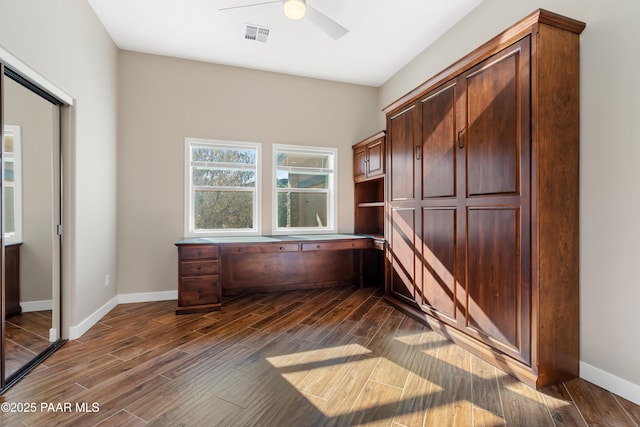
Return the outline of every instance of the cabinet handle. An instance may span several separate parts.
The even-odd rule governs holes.
[[[416,160],[420,160],[421,152],[421,147],[422,146],[418,145],[416,147]]]
[[[279,248],[279,250],[283,250],[284,249],[281,245]]]
[[[457,138],[458,148],[460,149],[464,148],[464,143],[462,137],[463,132],[464,134],[465,129],[461,129],[457,134]]]

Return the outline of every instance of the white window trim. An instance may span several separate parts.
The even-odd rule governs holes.
[[[261,215],[262,207],[262,144],[255,142],[248,142],[195,138],[185,137],[184,172],[184,237],[232,236],[241,236],[260,235],[262,220]],[[210,144],[218,146],[225,146],[231,148],[246,148],[256,150],[256,179],[254,213],[254,227],[251,229],[237,229],[219,230],[213,231],[209,230],[200,232],[194,230],[192,211],[193,197],[191,173],[191,144]]]
[[[297,145],[277,144],[273,144],[272,153],[272,166],[273,173],[271,181],[272,189],[272,235],[311,234],[326,234],[337,233],[338,225],[337,207],[338,199],[337,191],[338,175],[338,149],[331,147],[303,146]],[[277,151],[283,151],[307,153],[331,154],[333,163],[330,167],[333,171],[329,178],[328,205],[328,216],[326,226],[321,228],[317,227],[309,228],[298,227],[292,228],[278,227],[278,220],[277,215],[278,211],[277,200],[278,202],[277,174],[278,170],[277,161]],[[310,170],[305,167],[300,170]],[[313,192],[313,189],[307,189],[309,192]]]

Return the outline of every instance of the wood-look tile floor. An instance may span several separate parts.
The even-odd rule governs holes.
[[[51,345],[49,341],[49,331],[52,326],[52,311],[47,311],[25,312],[11,316],[5,322],[5,370],[7,376],[11,375],[34,358]]]
[[[378,426],[562,426],[566,425],[639,426],[640,407],[579,378],[538,392],[522,384],[385,304],[378,290],[343,288],[247,296],[226,300],[222,312],[175,316],[175,301],[119,305],[78,340],[70,341],[0,398],[5,405],[36,404],[32,413],[0,413],[0,425],[141,426]]]

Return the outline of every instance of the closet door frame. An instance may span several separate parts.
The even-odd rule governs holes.
[[[51,345],[14,373],[7,378],[5,366],[5,317],[4,298],[5,292],[3,251],[0,251],[0,264],[2,268],[0,295],[0,314],[2,318],[0,329],[0,396],[67,341],[62,337],[63,333],[62,290],[65,286],[65,270],[62,260],[66,258],[63,249],[63,225],[69,225],[69,219],[64,213],[64,208],[66,201],[64,192],[65,184],[68,180],[69,171],[64,169],[63,148],[70,146],[74,99],[34,70],[7,51],[0,47],[0,80],[10,78],[53,104],[59,106],[58,120],[55,126],[59,134],[57,152],[57,163],[54,167],[54,178],[58,184],[59,193],[54,208],[59,221],[56,232],[59,238],[59,249],[54,256],[52,303],[54,307],[52,319],[52,327],[49,332]],[[0,131],[4,132],[4,84],[0,81]],[[0,221],[0,237],[5,235]],[[0,209],[2,206],[3,197],[0,191]],[[4,237],[1,243],[4,247]]]

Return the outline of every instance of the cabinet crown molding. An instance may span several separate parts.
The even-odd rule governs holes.
[[[537,33],[537,25],[546,25],[577,34],[581,33],[587,25],[583,22],[543,9],[538,9],[519,21],[515,24],[471,52],[453,64],[443,70],[395,101],[382,109],[383,113],[387,114],[416,99],[431,88],[456,75],[462,70],[470,68],[483,60],[531,33]]]

